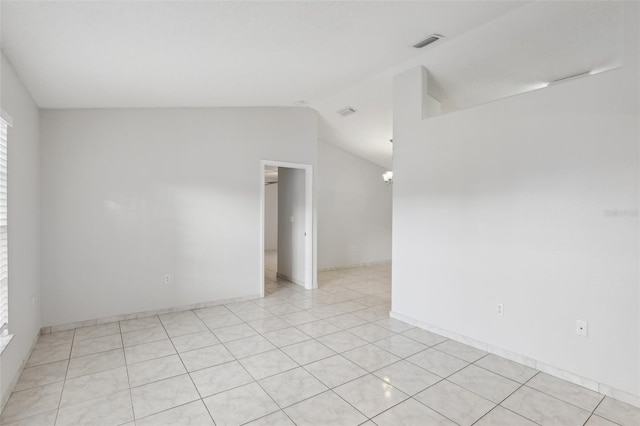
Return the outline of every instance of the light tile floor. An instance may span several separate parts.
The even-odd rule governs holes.
[[[320,289],[312,291],[276,279],[274,270],[267,270],[266,297],[262,299],[42,335],[0,419],[4,425],[125,425],[129,426],[188,425],[392,425],[537,425],[569,426],[640,425],[640,410],[628,405],[548,375],[389,318],[390,300],[390,265],[320,273]]]

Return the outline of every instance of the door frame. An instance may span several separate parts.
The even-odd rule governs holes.
[[[313,165],[309,164],[284,162],[280,161],[266,160],[260,160],[260,167],[260,258],[259,282],[260,290],[260,296],[264,298],[265,282],[264,275],[265,261],[264,257],[265,239],[265,166],[282,167],[304,170],[305,174],[305,258],[304,289],[309,290],[317,288],[316,272],[315,268],[314,231],[313,186]]]

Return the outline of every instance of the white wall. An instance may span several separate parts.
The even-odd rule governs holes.
[[[275,160],[312,164],[316,162],[317,117],[313,110],[300,108],[205,108],[197,109],[47,110],[41,111],[43,216],[43,294],[47,301],[43,310],[43,323],[50,325],[230,298],[259,295],[262,275],[259,256],[263,249],[260,239],[261,160]],[[163,285],[164,274],[173,274],[172,285]]]
[[[381,178],[386,169],[327,143],[320,142],[318,153],[318,264],[320,270],[391,260],[392,186],[385,184]]]
[[[15,335],[0,357],[0,390],[2,403],[6,402],[11,385],[37,337],[41,326],[40,243],[40,184],[39,161],[39,112],[36,105],[10,66],[3,54],[1,60],[1,107],[12,116],[14,125],[8,132],[8,227],[9,317],[9,332]]]
[[[640,395],[639,306],[639,217],[606,217],[607,209],[630,209],[636,216],[639,206],[639,110],[637,5],[626,16],[626,56],[624,68],[421,121],[415,109],[415,94],[421,91],[418,73],[397,76],[394,113],[394,164],[393,311],[406,317],[516,353],[635,395]],[[589,320],[589,338],[575,335],[575,319]],[[504,317],[496,316],[496,303],[504,303]]]
[[[300,285],[304,285],[305,277],[305,170],[279,167],[278,174],[278,235],[278,275]]]
[[[265,186],[265,250],[276,250],[278,241],[278,183],[274,183]]]

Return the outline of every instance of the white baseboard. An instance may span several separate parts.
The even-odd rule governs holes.
[[[304,282],[301,282],[293,279],[284,274],[280,273],[276,273],[277,278],[283,279],[287,281],[289,281],[293,283],[303,287],[304,289],[305,285]]]
[[[578,385],[640,408],[640,396],[629,393],[610,386],[581,376],[571,372],[539,361],[528,357],[505,350],[499,347],[493,346],[483,342],[425,323],[395,312],[391,311],[390,317],[428,331],[444,336],[448,338],[470,346],[502,357],[538,370]]]
[[[389,258],[389,260],[376,261],[356,264],[343,266],[338,266],[318,269],[318,272],[326,272],[339,270],[352,269],[356,268],[383,265],[389,264],[389,266],[392,262]]]
[[[259,295],[247,296],[200,303],[168,308],[164,309],[146,311],[137,313],[126,314],[76,322],[42,327],[41,334],[48,334],[53,332],[64,331],[80,327],[84,327],[127,320],[142,318],[164,314],[178,312],[195,309],[205,308],[225,304],[257,299],[262,297]]]
[[[11,381],[6,393],[2,395],[0,402],[0,412],[3,411],[23,371],[37,343],[39,336],[40,335],[36,335],[33,340],[30,348],[26,356],[23,360],[20,367],[14,375]]]

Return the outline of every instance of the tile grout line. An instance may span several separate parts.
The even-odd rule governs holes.
[[[162,318],[159,318],[162,326],[167,334],[167,336],[173,347],[184,369],[196,391],[198,394],[200,401],[202,401],[209,415],[214,422],[213,418],[207,407],[204,403],[203,398],[189,371],[180,355],[180,353],[174,343],[172,338],[167,331],[165,323],[162,320]],[[190,310],[193,314],[197,316],[194,310]],[[202,322],[199,318],[198,319]]]
[[[278,411],[282,411],[294,424],[295,426],[295,423],[288,415],[273,398],[259,382],[247,369],[240,361],[227,347],[222,341],[221,343],[225,348],[232,356],[233,357],[235,362],[243,368],[249,376],[250,377],[254,380],[253,383],[256,383],[262,390],[273,402],[279,409]],[[261,418],[272,414],[274,413],[269,413],[265,415],[258,418]],[[258,419],[253,419],[246,422],[244,424],[254,421]],[[247,384],[243,385],[241,385],[234,388],[234,389],[238,388],[242,386],[246,386]],[[282,351],[279,352],[282,352],[285,356],[289,356],[287,354]],[[258,332],[260,336],[261,336],[266,339],[266,337],[262,336],[262,334]],[[274,375],[260,379],[262,380],[266,378],[274,376]],[[249,325],[249,327],[253,329],[254,328]],[[294,359],[293,362],[297,364]],[[223,391],[219,393],[222,393],[227,391]],[[277,346],[276,349],[280,349]],[[289,371],[291,370],[285,370],[286,371],[284,372]],[[249,324],[245,322],[245,324],[247,324],[248,325]],[[237,339],[240,340],[242,339]],[[214,421],[215,423],[215,418]]]
[[[75,337],[76,331],[74,328],[73,335],[70,349],[69,350],[69,357],[65,374],[65,378],[63,384],[58,402],[58,404],[54,421],[54,426],[57,424],[60,408],[62,397],[64,393],[64,390],[66,386],[68,372],[71,361],[71,356],[75,342]]]
[[[201,394],[200,391],[194,381],[192,376],[191,375],[192,372],[189,371],[184,363],[180,354],[175,346],[172,339],[170,338],[171,341],[174,346],[174,348],[176,351],[176,352],[183,363],[184,367],[187,372],[188,375],[200,397],[200,399],[205,407],[206,410],[215,425],[216,424],[213,414],[207,405],[204,401],[204,399]],[[218,341],[222,346],[222,343],[215,333],[209,327],[202,319],[201,320]],[[230,353],[226,347],[226,346],[223,345],[228,352]],[[194,313],[197,317],[197,315],[195,312]],[[193,370],[196,371],[201,371],[199,370]],[[217,364],[220,365],[224,365],[222,364]],[[210,368],[208,367],[207,367],[205,368]]]
[[[372,342],[368,342],[363,345],[359,346],[356,347],[340,353],[341,352],[336,352],[336,355],[331,355],[334,356],[340,356],[344,359],[351,363],[352,363],[360,368],[367,373],[363,375],[347,381],[347,382],[342,383],[333,387],[328,387],[328,391],[330,391],[354,409],[359,413],[363,415],[366,419],[364,423],[368,421],[374,421],[371,419],[382,413],[379,413],[375,415],[375,416],[371,417],[368,416],[343,397],[338,393],[334,390],[337,388],[360,379],[369,375],[376,378],[376,379],[380,379],[378,377],[373,374],[373,372],[369,372],[368,370],[357,364],[348,358],[343,355],[345,353],[365,346],[368,344],[373,344]],[[309,371],[303,366],[302,366],[305,370],[315,378],[326,386],[327,385],[312,373],[314,372]],[[407,400],[409,398],[407,398],[388,408],[389,409],[390,409],[403,402]],[[372,324],[373,322],[370,321],[362,325]],[[391,385],[389,385],[395,389],[398,389]],[[352,328],[361,327],[359,326],[354,326],[356,327],[352,327]],[[379,341],[385,339],[384,337],[383,339],[376,340]],[[381,348],[380,349],[384,351],[385,350]],[[403,359],[401,359],[396,362],[398,362]],[[328,356],[327,358],[323,358],[325,359],[329,358]],[[398,334],[396,333],[394,332],[394,334]],[[384,368],[384,365],[383,367],[380,368]],[[308,398],[309,399],[313,397]],[[347,330],[342,330],[345,331]],[[320,343],[322,342],[317,342]]]
[[[339,314],[324,318],[315,316],[317,317],[311,322],[314,322],[333,317],[342,315],[351,314],[354,312],[367,310],[368,308],[366,304],[363,308],[351,311],[346,311]],[[363,294],[358,295],[353,295],[349,298],[340,300],[340,299],[331,301],[331,304],[336,304],[345,303],[351,300],[361,299],[368,296],[359,297]],[[116,350],[117,348],[112,349],[107,349],[109,350],[95,352],[90,354],[84,355],[81,357],[95,355],[108,352],[112,350]],[[120,330],[120,339],[123,346],[122,350],[124,355],[123,333]],[[306,324],[306,323],[300,323],[296,325],[291,324],[292,327],[295,327]],[[307,311],[314,308],[314,307],[301,309],[301,311]],[[73,348],[74,342],[71,342],[70,352],[73,352]],[[71,355],[67,360],[68,364],[67,367],[67,371],[70,363]],[[289,299],[291,302],[291,299],[295,294],[291,292]],[[107,337],[108,335],[104,336],[100,336],[94,337],[96,339],[102,337]],[[125,360],[125,365],[128,373],[128,365]],[[98,324],[91,327],[106,325],[104,324]],[[297,294],[302,294],[305,293],[301,291]],[[248,325],[247,321],[242,320],[242,321]],[[112,323],[121,322],[119,321],[113,321]],[[144,342],[139,344],[150,343],[148,342]],[[260,305],[256,304],[256,307],[260,307]],[[365,323],[369,320],[363,320]],[[74,335],[77,328],[74,329]],[[311,337],[313,340],[318,340],[312,337]],[[312,298],[308,298],[308,300],[312,300]],[[320,304],[316,306],[324,306]],[[89,373],[86,375],[93,374],[94,373]],[[78,376],[79,377],[86,376],[84,375]],[[348,290],[355,292],[356,292],[350,289]],[[136,317],[131,320],[137,319]],[[263,334],[258,332],[259,335]],[[81,358],[80,356],[75,358]],[[101,371],[107,371],[108,369]],[[90,339],[84,339],[87,340],[92,340]],[[300,304],[296,306],[301,306]],[[321,344],[321,342],[317,342]],[[66,376],[65,379],[66,382]],[[82,328],[84,327],[79,327]],[[286,345],[289,346],[291,345]],[[46,364],[48,363],[43,363]],[[64,387],[64,382],[63,385]]]
[[[486,354],[486,355],[475,361],[471,364],[488,372],[495,374],[501,377],[515,382],[520,384],[524,384],[525,383],[532,378],[537,375],[540,371],[535,369],[531,367],[525,366],[524,364],[520,364],[535,371],[535,374],[534,374],[528,379],[523,382],[521,382],[512,378],[495,371],[493,371],[481,365],[478,365],[477,362],[493,354],[489,353]]]
[[[600,399],[600,401],[596,405],[583,425],[584,426],[585,426],[594,415],[597,416],[595,413],[595,412],[600,405],[601,405],[604,400],[606,396]],[[613,423],[618,424],[617,422],[610,421]]]
[[[330,316],[316,316],[317,318],[312,321],[299,324],[295,325],[290,325],[290,327],[295,329],[305,334],[307,334],[302,331],[298,327],[308,324],[310,324],[321,321],[327,321],[335,326],[335,324],[331,323],[330,319],[340,316],[345,315],[354,315],[361,320],[365,321],[365,324],[360,325],[348,328],[343,328],[338,326],[341,330],[330,333],[316,337],[310,336],[310,340],[320,344],[326,346],[321,342],[317,339],[333,334],[336,334],[344,331],[347,332],[352,329],[369,324],[373,324],[377,326],[382,327],[394,333],[390,335],[381,339],[376,339],[372,341],[368,341],[361,346],[355,348],[349,349],[352,350],[357,349],[357,348],[365,346],[369,344],[373,345],[386,352],[388,352],[383,348],[375,344],[387,338],[392,337],[395,335],[401,335],[406,338],[408,338],[421,344],[425,344],[423,343],[415,340],[409,337],[401,334],[409,330],[400,331],[402,332],[397,332],[391,329],[387,329],[387,328],[375,323],[380,321],[382,319],[365,319],[358,316],[353,313],[367,310],[373,308],[366,305],[363,305],[366,307],[352,311],[348,311]],[[317,305],[310,304],[305,304],[305,306],[311,306],[292,313],[301,312],[305,312],[310,311],[313,309],[320,308],[326,306],[339,305],[337,304],[347,303],[352,300],[353,301],[364,298],[365,297],[354,297],[351,294],[351,298],[348,298],[341,302],[333,301],[330,303],[325,305],[321,303]],[[510,380],[514,380],[500,374],[487,369],[479,365],[475,364],[475,363],[489,355],[485,353],[485,355],[474,361],[470,362],[463,360],[467,365],[461,369],[457,370],[445,378],[441,380],[424,389],[426,389],[442,381],[447,379],[461,370],[467,368],[470,364],[489,372],[505,378]],[[71,360],[71,352],[73,351],[73,347],[76,342],[75,333],[77,329],[74,329],[74,337],[72,338],[72,342],[70,350],[69,358],[68,359],[67,370],[65,374],[65,378],[63,384],[63,390],[61,391],[61,395],[58,404],[58,410],[59,412],[61,401],[63,391],[64,393],[64,389],[68,377],[68,373]],[[487,413],[485,415],[494,410],[498,405],[507,410],[513,412],[505,407],[504,408],[501,404],[512,395],[518,391],[528,383],[541,372],[537,371],[533,376],[523,383],[522,383],[512,392],[499,403],[494,406],[494,408]],[[416,353],[424,352],[429,349],[433,349],[443,353],[447,355],[452,356],[458,358],[458,356],[451,354],[436,348],[436,346],[443,343],[447,341],[447,339],[444,341],[431,346],[427,345],[426,344],[426,348]],[[540,391],[537,389],[527,386],[527,387],[542,393],[561,402],[566,403],[573,406],[585,411],[584,409],[562,399],[549,394],[545,392]],[[257,332],[257,336],[265,337],[262,333],[249,324],[249,321],[244,320],[244,318],[240,316],[241,324],[247,325]],[[405,357],[399,357],[398,361],[396,361],[388,365],[394,365],[394,364],[404,360],[414,365],[418,368],[423,368],[419,366],[406,359],[416,354],[412,354]],[[183,361],[173,342],[173,338],[169,336],[166,330],[165,324],[161,322],[164,330],[172,344],[181,361]],[[300,342],[290,344],[288,345],[275,347],[281,352],[285,354],[285,356],[290,357],[287,353],[281,349],[297,344],[302,343],[309,341]],[[313,361],[314,362],[318,362],[330,357],[339,355],[345,359],[343,353],[350,351],[344,351],[342,352],[336,352],[336,353],[320,359]],[[314,375],[305,368],[306,364],[307,365],[311,363],[301,364],[294,360],[292,360],[295,364],[302,368],[306,371],[312,376],[317,379]],[[384,412],[391,409],[397,405],[413,397],[424,390],[423,390],[414,394],[415,395],[407,394],[408,398],[383,411]],[[276,318],[280,319],[281,316],[285,316],[291,314],[291,312],[283,314],[271,316],[266,318],[262,318],[251,322],[259,321],[263,319],[272,318]],[[604,401],[605,397],[603,396],[595,407],[591,412],[589,418],[594,415],[595,412],[599,405]],[[228,350],[226,343],[230,343],[236,341],[242,340],[243,338],[239,339],[235,339],[231,341],[223,342],[219,343]],[[478,394],[471,390],[461,386],[461,388],[474,394],[480,397],[484,398],[483,396]],[[253,301],[249,301],[254,304],[257,309],[262,309],[266,310],[264,307],[258,304]],[[295,294],[300,294],[300,292],[291,292],[287,297],[291,298],[295,298]],[[233,353],[231,353],[232,357],[244,368],[244,365],[240,364],[240,359],[236,357]],[[120,336],[123,346],[123,353],[124,351],[124,346],[122,332],[120,332]],[[373,372],[368,372],[368,370],[366,375],[371,375],[379,379]],[[208,331],[215,335],[215,331],[207,326]],[[233,311],[229,311],[238,317],[237,314],[243,311],[239,311],[235,312]],[[125,356],[125,365],[127,368],[127,375],[128,373],[128,365],[126,361],[126,354]],[[307,300],[314,300],[314,296],[309,296],[311,297],[307,297]],[[196,385],[196,390],[197,390],[201,400],[203,399]],[[103,351],[92,354],[86,356],[107,352],[108,351]],[[295,301],[291,301],[287,302],[281,302],[284,303],[291,303],[295,305]],[[276,375],[291,370],[287,370],[274,374]],[[357,290],[348,289],[344,291],[352,291],[357,292]],[[295,306],[302,306],[302,299],[299,304]],[[197,332],[193,333],[189,333],[184,335],[188,335],[199,333]],[[328,388],[328,390],[334,390],[337,386],[333,388]],[[129,380],[129,389],[131,390],[131,384]],[[259,353],[250,355],[250,356],[257,355],[264,352]],[[338,294],[342,292],[338,292],[336,293],[328,293],[331,294]],[[398,356],[392,352],[391,352],[391,355]],[[191,372],[187,371],[186,373],[190,375]],[[312,311],[307,313],[313,315]],[[205,322],[200,318],[198,319],[202,322]],[[173,336],[176,337],[180,337],[185,336],[181,335],[179,336]],[[192,309],[188,310],[194,312],[194,309]],[[57,418],[58,413],[56,413],[56,422]],[[149,343],[149,342],[140,343],[140,344]],[[364,296],[369,298],[369,295]],[[49,363],[44,363],[42,366]],[[192,378],[192,383],[195,385]],[[259,381],[253,380],[257,383]],[[376,416],[381,414],[379,412]],[[275,307],[278,304],[274,304]],[[370,315],[369,318],[373,318]],[[276,331],[275,329],[270,331]],[[84,340],[90,340],[89,338]],[[157,357],[152,359],[158,359]],[[182,363],[184,367],[184,362],[182,362]],[[199,371],[198,369],[193,371]],[[180,312],[185,312],[184,310]],[[129,379],[129,374],[127,378]],[[357,380],[357,378],[352,380]],[[460,386],[459,384],[455,386]],[[268,377],[275,376],[273,375]],[[277,403],[275,404],[280,406]],[[515,414],[522,415],[517,413]],[[263,390],[265,389],[261,387]],[[356,409],[358,412],[360,411]],[[269,331],[265,332],[268,333]],[[107,336],[100,336],[105,337]],[[186,365],[185,368],[186,371]],[[363,294],[365,293],[360,293]],[[241,303],[243,302],[238,302]],[[248,310],[249,311],[252,309]],[[82,340],[77,340],[80,341]],[[222,364],[217,364],[220,365]],[[209,367],[204,367],[207,368]],[[299,367],[294,367],[297,368]],[[430,370],[425,370],[428,371]],[[313,395],[316,396],[318,395]],[[310,397],[311,398],[314,396]]]
[[[455,424],[459,424],[444,414],[431,407],[419,400],[415,398],[415,396],[436,385],[446,380],[453,375],[473,364],[459,358],[457,358],[467,363],[467,365],[453,372],[447,376],[443,377],[412,362],[408,358],[431,349],[437,350],[435,346],[444,342],[440,342],[430,346],[422,342],[417,341],[405,336],[403,336],[410,339],[427,347],[426,348],[413,354],[403,357],[399,357],[400,359],[396,362],[383,367],[381,368],[385,368],[403,361],[407,362],[416,367],[434,375],[440,379],[440,380],[413,394],[406,394],[410,397],[392,406],[370,418],[369,420],[373,421],[373,419],[381,414],[394,408],[407,400],[411,399],[449,420]],[[391,386],[402,392],[399,388],[392,385]],[[370,373],[379,379],[381,379],[374,374]],[[396,335],[403,335],[400,333],[396,333]],[[479,395],[482,399],[487,399]],[[405,331],[412,330],[410,329]],[[379,341],[384,339],[380,339]],[[448,339],[444,341],[450,340]]]
[[[523,384],[523,388],[525,385],[527,388],[532,390],[543,394],[549,397],[561,402],[572,406],[573,407],[593,415],[593,411],[586,410],[583,408],[572,403],[550,394],[528,385],[526,384],[532,379],[528,379],[526,383]],[[537,373],[536,375],[532,377],[532,378],[538,375]],[[538,373],[542,373],[540,370]],[[596,407],[599,406],[599,402]]]
[[[288,415],[285,410],[285,409],[303,402],[307,400],[315,397],[326,392],[330,391],[337,396],[354,409],[358,412],[362,414],[366,419],[370,419],[367,416],[347,401],[334,391],[332,390],[336,387],[330,388],[323,382],[319,379],[311,372],[304,368],[304,365],[300,364],[296,361],[292,359],[292,361],[298,365],[299,366],[294,368],[302,368],[302,369],[313,377],[320,383],[327,387],[327,390],[303,399],[292,404],[286,407],[280,409],[295,424],[291,418]],[[281,348],[291,346],[295,344],[302,343],[306,342],[307,341],[303,341],[301,342],[293,343],[293,344],[275,348],[286,355],[284,356],[289,356],[285,352],[281,350]],[[284,372],[290,371],[293,369],[290,369],[264,378],[260,380],[263,380],[269,377],[273,377]],[[273,399],[269,393],[264,390],[264,389],[256,379],[256,383],[271,397],[272,401]],[[315,338],[311,336],[307,336],[310,337],[312,341],[316,341],[318,343],[322,344],[322,342],[320,342]],[[304,331],[298,329],[297,326],[291,326],[304,334],[307,334],[303,332]],[[274,403],[279,407],[281,406],[274,400]],[[339,355],[341,354],[336,352],[336,354],[331,356]],[[316,360],[318,361],[313,361],[315,362],[320,361],[322,360]],[[239,363],[244,367],[238,360]],[[305,324],[301,324],[299,325],[303,325]],[[316,321],[311,321],[314,322]],[[369,323],[371,322],[366,322]],[[322,358],[325,359],[327,358]],[[363,377],[365,376],[360,376]],[[353,379],[356,380],[358,379]]]
[[[566,404],[570,405],[583,411],[588,412],[588,411],[574,404],[537,389],[527,385],[527,384],[537,376],[543,372],[536,370],[538,372],[531,377],[523,383],[518,389],[519,390],[524,387],[541,393],[551,398]],[[515,411],[507,407],[500,405],[503,408],[529,420],[534,423],[539,424],[539,423],[530,418],[523,414]],[[587,420],[591,417],[592,413],[591,412]],[[516,392],[513,392],[510,396]],[[503,400],[500,404],[502,404]]]
[[[455,423],[455,421],[419,400],[414,398],[417,394],[421,393],[443,381],[446,381],[476,395],[481,398],[495,405],[494,407],[486,413],[479,419],[474,422],[475,423],[499,406],[503,408],[500,404],[506,400],[510,396],[522,387],[523,387],[525,383],[519,383],[510,378],[504,377],[519,384],[519,386],[499,403],[489,400],[484,396],[462,386],[448,380],[449,378],[472,365],[475,366],[475,362],[489,355],[488,352],[484,355],[472,362],[470,362],[455,355],[443,351],[436,348],[437,346],[450,340],[451,339],[446,339],[433,345],[427,345],[426,343],[415,340],[407,336],[404,336],[403,333],[412,329],[416,329],[414,327],[407,330],[394,334],[403,336],[427,347],[426,348],[413,354],[403,357],[398,357],[401,359],[393,363],[386,366],[387,367],[396,364],[402,361],[408,362],[412,365],[428,372],[442,379],[440,380],[408,397],[408,399],[412,399]],[[437,351],[453,357],[467,363],[467,365],[459,369],[444,377],[438,375],[414,363],[407,358],[409,358],[420,353],[425,352],[430,349],[433,349]],[[390,410],[401,403],[406,401],[407,399],[391,407],[376,415],[377,417],[384,412]],[[489,370],[485,370],[491,373],[500,375]],[[537,373],[526,381],[530,381]],[[385,339],[385,338],[375,341],[378,342]],[[401,390],[392,385],[395,389]],[[370,373],[376,377],[374,373]]]
[[[310,340],[307,340],[279,347],[275,346],[273,350],[278,350],[283,353],[288,357],[290,358],[290,357],[286,352],[282,351],[282,348],[284,348],[292,346],[296,344],[308,342],[317,339],[310,336],[308,336]],[[298,362],[292,359],[292,361],[296,363],[299,367],[295,367],[291,369],[287,370],[267,376],[259,380],[263,380],[274,376],[291,370],[297,368],[305,366],[298,363]],[[173,356],[173,354],[172,354],[170,355],[169,355],[153,358],[149,360],[141,361],[131,364],[132,365],[138,364],[138,363],[150,361],[168,357]],[[142,385],[136,386],[137,387],[143,386],[148,384],[155,383],[166,379],[168,378],[164,378],[162,379],[154,380],[154,381],[146,383]],[[172,344],[172,345],[176,351],[176,355],[180,354],[175,347],[175,346],[171,337],[167,336],[168,340],[170,340]],[[104,353],[114,350],[118,350],[116,349],[106,351],[98,352],[84,356],[82,357],[95,355],[97,354]],[[220,342],[213,345],[205,346],[207,347],[221,345],[225,346],[225,349],[229,350],[228,349],[222,342]],[[229,351],[237,362],[244,367],[240,362],[240,360],[244,358],[237,358]],[[131,347],[149,343],[153,343],[157,341],[154,341],[156,340],[148,342],[140,343],[136,345],[131,345]],[[332,356],[338,355],[340,353],[335,353],[333,354],[328,356],[324,358],[317,360],[318,361],[328,358]],[[208,366],[210,367],[204,367],[201,369],[191,371],[193,372],[200,371],[204,369],[210,368],[213,366]],[[239,338],[241,339],[236,339],[232,341],[225,342],[225,343],[229,343],[237,341],[244,339],[245,338]],[[120,367],[115,367],[110,369],[102,370],[103,371],[107,371],[119,368],[122,368]],[[81,377],[92,374],[95,374],[95,372],[93,373],[88,373],[77,377]],[[194,351],[198,349],[193,349],[195,350],[186,351],[182,352],[185,353]],[[196,334],[200,332],[196,332],[194,333],[190,333],[184,335],[186,335]],[[254,355],[258,355],[261,353],[256,353],[258,354],[253,354],[245,358],[247,358]],[[298,328],[295,326],[291,325],[291,326],[287,328]],[[234,361],[230,361],[221,364],[217,364],[217,365],[221,365]],[[214,331],[210,329],[208,331],[213,333],[215,335]],[[166,332],[166,328],[164,327],[164,323],[161,323],[163,327]],[[129,364],[125,362],[127,369],[128,369]],[[256,335],[259,335],[263,337],[261,333],[257,332],[259,333]],[[181,336],[173,336],[176,337],[180,337],[185,336],[183,335],[179,335]],[[187,374],[188,374],[192,373],[187,370]],[[259,381],[254,379],[255,383]],[[250,336],[246,338],[249,338],[254,336]],[[318,343],[322,345],[322,344],[323,343],[319,342]],[[231,389],[234,389],[238,387],[235,387]],[[102,337],[107,337],[105,336],[99,336]],[[364,345],[369,344],[368,342]],[[132,389],[131,385],[129,388]],[[183,404],[182,404],[178,406],[185,405]],[[182,363],[182,359],[180,357],[181,361]],[[161,411],[166,411],[169,409]],[[178,377],[176,376],[171,376],[174,377]],[[247,325],[249,324],[245,322]],[[121,334],[121,338],[122,340],[122,336]],[[89,340],[91,339],[87,339],[85,340]],[[198,348],[200,349],[204,349],[202,348]],[[186,367],[185,365],[185,369],[186,371]],[[183,365],[184,367],[184,362]]]
[[[502,405],[502,403],[507,399],[509,398],[505,398],[499,405],[504,409],[505,409],[522,417],[536,424],[540,424],[539,423],[523,414],[515,411],[509,408]],[[536,370],[536,374],[535,374],[520,385],[518,389],[509,395],[509,397],[519,390],[525,387],[528,382],[530,381],[539,374],[540,374],[540,371]],[[549,395],[547,396],[554,397],[550,395]]]
[[[530,381],[539,374],[542,372],[531,367],[536,373],[524,382],[520,383],[520,385],[514,392],[510,393],[508,397],[504,399],[496,405],[499,405],[503,408],[515,413],[532,421],[535,423],[538,423],[519,413],[513,411],[501,405],[507,398],[512,395],[523,387],[526,386],[526,387],[537,391],[543,393],[543,394],[562,402],[573,406],[583,411],[588,411],[583,408],[548,393],[526,385]],[[444,341],[430,347],[430,349],[438,350],[438,351],[450,356],[452,356],[468,363],[468,365],[446,377],[450,377],[463,369],[468,367],[469,365],[473,365],[477,367],[499,376],[518,383],[517,381],[509,377],[505,376],[483,367],[475,364],[480,360],[492,354],[487,353],[480,358],[474,361],[469,363],[469,362],[457,356],[440,350],[435,347],[440,344],[451,339],[448,339]],[[471,390],[461,386],[463,388],[468,391],[473,393],[487,400],[487,398]],[[603,394],[603,397],[600,402],[605,399]],[[406,361],[411,362],[410,359]],[[420,352],[426,351],[427,349],[424,350]]]
[[[175,351],[175,354],[168,355],[164,357],[155,358],[146,361],[150,361],[171,356],[176,355],[180,361],[185,371],[185,373],[189,378],[199,396],[198,400],[190,401],[167,408],[163,410],[138,418],[135,415],[135,407],[134,410],[134,421],[146,418],[172,410],[176,408],[181,407],[196,401],[201,401],[205,407],[212,421],[214,421],[200,393],[182,359],[179,354],[179,353],[167,331],[165,325],[159,315],[158,317],[161,325],[167,335],[167,337]],[[136,388],[148,385],[148,384],[161,382],[161,381],[181,376],[181,374],[167,378],[160,379],[137,386]],[[132,399],[132,394],[130,391],[131,397]],[[187,311],[193,311],[192,309]],[[185,310],[180,312],[186,312]],[[152,343],[151,341],[146,343]],[[133,399],[132,401],[132,407],[133,405]]]
[[[514,411],[508,408],[503,406],[502,403],[506,401],[510,397],[524,387],[526,383],[538,374],[537,373],[526,381],[522,383],[517,382],[519,385],[515,390],[510,393],[498,403],[494,407],[473,423],[474,425],[478,422],[483,418],[493,411],[498,407],[500,407],[515,414],[528,420],[538,425],[540,424],[532,419],[531,419],[520,413]],[[468,391],[476,393],[468,389],[467,389]]]
[[[133,418],[132,420],[135,426],[135,411],[131,389],[131,381],[129,371],[129,365],[127,362],[126,352],[125,350],[124,341],[121,324],[122,323],[118,322],[118,327],[120,331],[120,337],[122,345],[122,350],[125,366],[125,370],[127,373],[127,379],[129,387],[128,388],[129,398],[131,405],[131,413]]]

